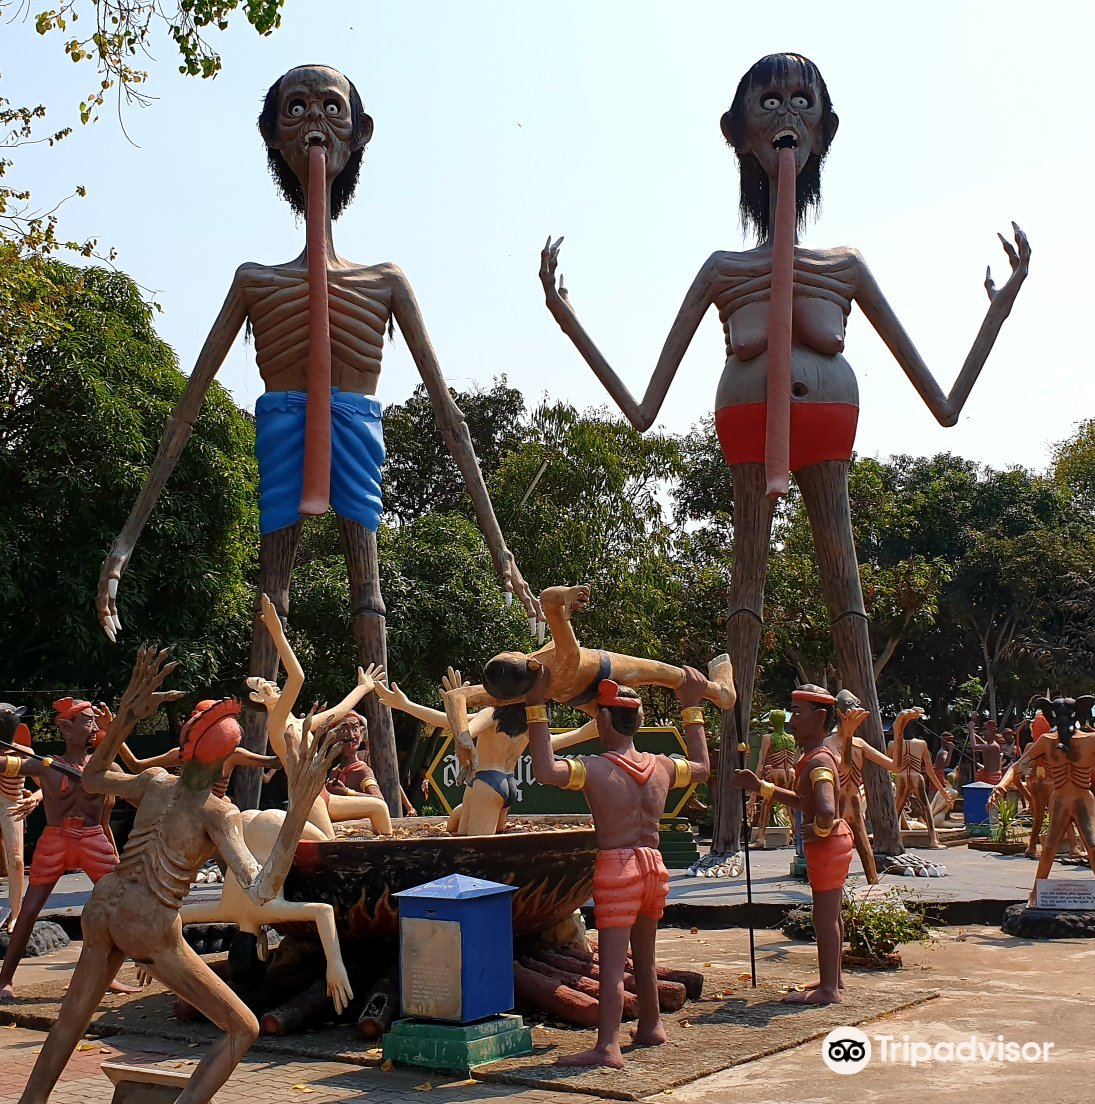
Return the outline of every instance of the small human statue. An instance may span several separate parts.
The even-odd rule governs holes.
[[[1058,849],[1068,830],[1073,826],[1079,832],[1091,869],[1095,874],[1095,800],[1090,787],[1091,772],[1095,767],[1095,732],[1082,731],[1082,722],[1090,717],[1095,697],[1085,696],[1079,698],[1035,699],[1033,704],[1051,724],[1050,729],[1031,743],[994,788],[989,800],[991,805],[997,805],[1005,798],[1013,776],[1029,769],[1045,768],[1053,788],[1049,806],[1049,827],[1042,845],[1037,869],[1028,904],[1035,905],[1038,881],[1049,877]]]
[[[356,798],[360,796],[382,800],[380,788],[367,757],[367,720],[360,714],[351,709],[333,729],[342,740],[338,757],[333,765],[322,794],[329,807],[331,797]],[[385,803],[383,809],[368,807],[370,823],[374,832],[383,836],[391,835],[391,819]]]
[[[864,762],[869,760],[889,772],[893,766],[889,757],[855,734],[868,717],[867,711],[862,708],[858,699],[847,690],[841,690],[836,696],[835,708],[837,727],[826,742],[838,761],[838,815],[850,828],[867,883],[873,885],[879,881],[874,853],[866,823],[866,808],[862,791]]]
[[[996,786],[1003,776],[1003,750],[997,738],[998,734],[997,723],[992,720],[986,721],[982,733],[978,735],[971,720],[970,730],[971,742],[975,755],[981,755],[982,765],[976,772],[976,781]]]
[[[225,761],[240,743],[239,704],[228,699],[188,720],[181,734],[183,772],[177,777],[158,767],[133,776],[111,768],[122,742],[137,723],[182,694],[159,689],[175,666],[167,652],[144,646],[138,652],[132,676],[108,735],[85,765],[84,788],[95,794],[111,793],[137,806],[134,824],[119,864],[97,883],[82,916],[83,947],[57,1020],[39,1054],[18,1104],[45,1104],[112,977],[127,954],[144,966],[148,973],[225,1032],[198,1063],[176,1104],[208,1104],[260,1033],[254,1014],[185,942],[178,913],[196,872],[217,851],[248,895],[257,905],[275,898],[285,880],[310,809],[337,751],[337,742],[320,728],[307,730],[300,744],[288,743],[285,762],[289,791],[289,809],[267,859],[261,865],[245,845],[240,812],[229,800],[212,796],[212,788],[222,775]]]
[[[381,473],[385,455],[378,389],[385,332],[398,325],[428,393],[440,433],[461,474],[496,569],[504,584],[535,618],[539,612],[498,525],[465,419],[451,396],[409,280],[394,263],[359,264],[336,253],[332,225],[352,199],[374,126],[353,83],[337,69],[307,64],[286,72],[268,90],[258,122],[272,176],[284,200],[306,223],[306,247],[298,257],[280,264],[243,263],[237,271],[180,399],[167,422],[164,437],[139,495],[101,570],[97,599],[100,624],[112,641],[121,630],[118,587],[140,535],[195,426],[205,396],[241,328],[251,335],[265,391],[255,407],[260,509],[259,592],[271,596],[283,621],[288,615],[291,575],[305,516],[335,511],[346,558],[353,630],[362,666],[386,664],[385,605],[380,588],[376,531],[381,518]],[[393,815],[397,812],[398,771],[390,713],[374,698],[366,703],[376,771]],[[276,676],[277,658],[260,618],[256,615],[249,673],[268,680]],[[244,747],[263,751],[261,716],[246,716]],[[252,771],[236,789],[248,805],[257,805],[259,776]]]
[[[800,54],[784,51],[761,58],[743,76],[719,125],[738,159],[740,211],[745,229],[757,234],[754,248],[716,251],[703,262],[685,294],[641,399],[614,369],[579,318],[558,271],[562,238],[545,243],[539,271],[550,313],[631,424],[642,433],[653,425],[704,315],[714,306],[725,335],[725,362],[715,395],[715,427],[733,480],[734,560],[726,620],[730,660],[738,674],[743,720],[750,716],[759,644],[763,634],[763,596],[776,497],[788,492],[788,471],[794,474],[809,516],[823,592],[843,680],[864,703],[870,715],[862,734],[881,751],[882,737],[872,655],[849,506],[848,476],[859,415],[858,383],[844,352],[847,319],[857,305],[941,426],[955,426],[1028,273],[1031,247],[1014,222],[1014,244],[1000,237],[1012,273],[999,289],[986,271],[987,312],[949,392],[943,391],[859,252],[852,247],[807,248],[796,237],[821,199],[821,171],[840,124],[827,85],[815,63]],[[902,848],[888,777],[871,767],[865,776],[876,837],[882,849],[897,854]],[[721,853],[731,847],[741,822],[729,809],[730,772],[723,772],[712,849]],[[733,747],[748,737],[730,713],[724,715],[723,747]]]
[[[734,785],[774,798],[793,810],[802,811],[804,846],[808,878],[813,897],[813,915],[819,966],[819,982],[784,997],[786,1003],[807,1004],[828,1004],[841,1002],[843,931],[841,908],[843,888],[849,871],[854,842],[851,829],[838,815],[837,771],[839,761],[826,742],[834,717],[836,699],[823,688],[809,683],[793,691],[790,728],[802,752],[795,766],[795,789],[778,789],[749,770],[734,771]]]
[[[756,772],[759,777],[779,788],[793,789],[794,765],[798,755],[798,749],[793,735],[786,731],[786,713],[781,710],[772,710],[769,716],[773,727],[771,733],[765,733],[762,739]],[[757,800],[761,806],[757,842],[760,847],[764,848],[773,802],[773,798],[758,795]]]
[[[252,702],[265,707],[267,714],[267,742],[284,764],[288,745],[300,745],[304,718],[293,714],[304,680],[304,672],[287,638],[284,627],[274,604],[268,595],[262,594],[260,604],[260,619],[272,639],[277,655],[286,672],[285,688],[279,688],[275,681],[253,676],[246,680]],[[308,818],[330,841],[335,838],[333,822],[368,818],[375,833],[383,835],[391,835],[391,819],[386,802],[380,795],[335,793],[325,786],[316,799]],[[366,671],[359,667],[357,685],[342,701],[332,708],[315,713],[312,723],[316,728],[334,728],[373,690],[384,674],[383,668],[373,665]],[[350,731],[343,729],[341,735],[348,736]]]
[[[68,869],[81,869],[96,883],[117,866],[118,858],[114,843],[105,826],[107,802],[106,795],[89,790],[81,779],[99,729],[95,705],[88,701],[65,697],[54,702],[54,721],[66,745],[61,756],[44,759],[18,754],[1,755],[2,771],[9,778],[34,777],[41,788],[47,825],[35,848],[28,876],[29,885],[0,972],[0,1002],[13,999],[13,980],[35,924],[56,883]],[[108,980],[113,991],[126,993],[138,991],[114,980],[113,973]],[[11,711],[11,706],[0,706],[0,712]]]
[[[929,784],[949,807],[953,805],[954,799],[935,769],[927,742],[919,738],[905,738],[904,734],[908,724],[924,716],[920,707],[911,707],[900,712],[893,722],[893,738],[887,749],[897,780],[896,806],[900,815],[904,815],[905,806],[911,797],[921,807],[929,838],[929,849],[943,849],[945,845],[939,841],[929,791]]]
[[[682,707],[687,758],[641,753],[634,746],[634,736],[644,719],[638,693],[609,679],[598,681],[590,705],[595,711],[596,731],[605,750],[601,754],[557,759],[552,750],[545,702],[553,690],[549,667],[540,666],[524,698],[534,774],[537,782],[583,793],[592,814],[599,852],[595,861],[593,894],[599,953],[600,979],[598,1034],[594,1048],[559,1060],[561,1065],[624,1067],[620,1043],[624,976],[629,943],[632,955],[639,1016],[632,1043],[637,1047],[663,1045],[667,1037],[659,1012],[655,955],[657,928],[668,892],[668,874],[659,850],[659,826],[669,791],[705,781],[710,773],[702,704],[708,692],[709,680],[698,670],[685,666],[683,680],[673,687]]]
[[[945,777],[951,766],[955,751],[955,735],[949,731],[943,731],[940,736],[940,746],[935,757],[934,764],[937,772]]]
[[[477,710],[469,719],[468,732],[477,753],[477,767],[473,776],[466,783],[462,800],[449,816],[448,831],[454,835],[490,835],[503,831],[512,807],[518,796],[517,765],[529,742],[524,703],[516,703]],[[435,728],[444,729],[449,723],[446,713],[411,701],[393,681],[390,687],[380,682],[375,691],[391,709],[402,711]],[[596,732],[595,722],[591,721],[573,731],[551,735],[552,749],[558,751],[593,737]],[[442,682],[442,691],[446,692],[464,685],[461,673],[450,667]]]
[[[4,756],[5,747],[0,747],[0,812],[0,836],[7,873],[8,895],[8,915],[0,924],[0,931],[6,926],[10,928],[17,922],[25,887],[24,842],[24,818],[33,806],[29,802],[30,792],[24,788],[25,778],[22,772],[22,757],[18,755]],[[31,734],[22,720],[25,710],[2,702],[0,706],[0,739],[18,751],[30,751]]]
[[[540,594],[540,603],[552,640],[532,654],[506,652],[494,657],[485,665],[482,684],[455,686],[445,692],[445,710],[455,738],[458,758],[462,767],[458,782],[470,781],[478,766],[477,754],[469,732],[468,709],[486,706],[501,706],[523,700],[532,685],[541,680],[541,671],[546,671],[550,700],[575,707],[593,718],[600,712],[595,700],[600,684],[607,679],[631,687],[654,685],[676,690],[685,680],[684,669],[659,661],[583,647],[576,636],[571,620],[574,613],[587,608],[590,600],[589,585],[549,587]],[[712,658],[703,698],[724,710],[732,709],[736,700],[733,671],[727,654]]]

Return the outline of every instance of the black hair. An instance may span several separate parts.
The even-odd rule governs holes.
[[[24,708],[17,708],[7,703],[0,703],[0,737],[11,743],[20,723],[24,712]]]
[[[835,708],[833,703],[808,702],[816,709],[821,709],[825,711],[825,726],[826,730],[830,729],[835,719]],[[829,692],[825,688],[814,684],[804,684],[797,687],[797,690],[817,694],[826,694]]]
[[[622,735],[629,737],[633,737],[639,726],[639,716],[642,708],[632,708],[620,706],[604,706],[603,708],[609,713],[613,728]],[[639,700],[640,696],[635,689],[621,685],[617,691],[617,697]]]
[[[754,153],[742,151],[747,144],[745,110],[746,98],[750,90],[758,86],[785,81],[789,75],[798,76],[803,82],[816,88],[822,109],[821,128],[821,149],[812,152],[798,177],[796,185],[796,225],[802,229],[810,210],[819,208],[821,200],[821,168],[837,129],[839,121],[823,78],[814,62],[797,53],[781,53],[766,56],[755,63],[741,79],[730,107],[723,115],[721,121],[722,132],[738,158],[740,179],[739,208],[744,231],[755,233],[759,241],[764,242],[770,234],[770,181]]]
[[[352,81],[347,78],[354,139],[361,144],[351,155],[345,167],[332,184],[331,203],[331,217],[336,220],[354,196],[358,180],[365,146],[372,131],[371,119],[365,112],[362,100]],[[280,151],[267,145],[267,154],[269,171],[280,193],[297,215],[303,216],[306,212],[305,197],[303,187]],[[278,128],[277,102],[281,83],[287,74],[278,78],[266,93],[257,125],[264,137],[277,134]],[[302,65],[294,69],[322,67],[314,65]]]
[[[527,657],[519,653],[506,652],[496,656],[487,662],[484,668],[482,684],[491,697],[504,702],[524,697],[535,681],[535,672],[529,670]]]
[[[515,737],[525,734],[528,728],[524,702],[517,702],[509,705],[493,707],[493,718],[499,730],[508,736]]]

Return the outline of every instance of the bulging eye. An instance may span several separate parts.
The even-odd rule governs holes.
[[[297,99],[292,101],[288,104],[287,111],[290,116],[297,118],[302,117],[306,110],[304,101]]]
[[[341,111],[341,106],[337,101],[331,100],[327,100],[324,104],[324,110],[326,114],[333,116],[339,115]]]
[[[808,96],[801,94],[796,94],[791,97],[791,104],[798,109],[806,109],[810,107],[812,102]]]
[[[764,109],[769,110],[773,110],[779,107],[781,102],[780,97],[773,95],[768,95],[763,98],[761,102]]]

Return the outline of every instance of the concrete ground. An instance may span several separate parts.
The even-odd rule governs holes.
[[[929,1044],[968,1042],[972,1034],[986,1046],[995,1041],[1052,1043],[1046,1062],[965,1062],[930,1060],[915,1067],[900,1061],[880,1061],[877,1040],[872,1060],[854,1079],[833,1074],[822,1061],[819,1039],[644,1099],[663,1104],[763,1104],[795,1100],[796,1104],[836,1104],[853,1096],[864,1104],[932,1104],[958,1094],[1071,1104],[1092,1100],[1089,1040],[1095,1036],[1095,1007],[1086,991],[1095,961],[1095,943],[1072,941],[1032,943],[1004,937],[996,927],[944,928],[935,944],[904,948],[904,974],[913,974],[918,985],[941,992],[938,998],[863,1026],[866,1035]],[[217,1098],[223,1104],[254,1104],[308,1097],[317,1101],[433,1101],[439,1104],[507,1099],[523,1104],[591,1104],[601,1096],[492,1084],[411,1070],[391,1071],[252,1051]],[[112,1089],[98,1065],[108,1057],[167,1063],[169,1068],[187,1068],[197,1056],[185,1043],[146,1037],[114,1036],[84,1041],[50,1100],[58,1104],[108,1104]],[[748,969],[748,933],[743,929],[709,930],[666,929],[661,936],[677,961],[681,950],[695,942],[695,958],[725,969]],[[0,1104],[15,1104],[44,1034],[12,1026],[0,1029]],[[789,941],[776,931],[757,932],[758,978],[771,974],[809,979],[817,971],[813,945]],[[22,985],[54,979],[72,967],[76,947],[19,968]],[[687,1028],[673,1016],[666,1018],[671,1037]],[[855,1007],[856,975],[849,975],[849,1012]]]

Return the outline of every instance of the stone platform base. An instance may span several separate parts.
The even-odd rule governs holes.
[[[1078,938],[1095,938],[1095,911],[1069,911],[1028,907],[1018,904],[1007,907],[1001,927],[1004,932],[1010,935],[1030,939]]]

